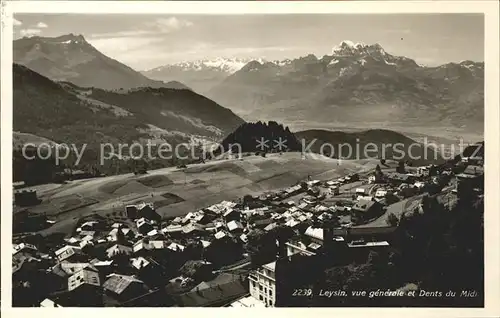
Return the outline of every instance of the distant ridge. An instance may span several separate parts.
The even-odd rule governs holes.
[[[382,129],[372,129],[367,131],[353,132],[349,133],[340,131],[316,130],[309,130],[296,132],[295,135],[300,141],[304,140],[306,146],[311,145],[309,149],[314,153],[320,153],[330,157],[348,159],[365,159],[369,158],[384,159],[396,159],[410,161],[414,164],[420,165],[431,163],[442,163],[444,160],[441,155],[431,148],[427,148],[427,155],[425,155],[423,144],[394,131]]]
[[[37,36],[21,38],[13,42],[13,56],[14,62],[24,65],[37,72],[55,81],[65,81],[73,83],[81,87],[94,87],[111,90],[116,89],[126,89],[138,87],[161,87],[179,89],[189,89],[187,86],[177,81],[164,82],[150,79],[126,65],[103,54],[89,43],[82,35],[67,34],[56,37],[43,37]]]

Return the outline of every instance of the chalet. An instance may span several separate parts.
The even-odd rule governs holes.
[[[483,167],[474,165],[468,165],[462,173],[456,175],[457,181],[457,188],[461,194],[465,193],[470,192],[471,189],[476,188],[480,188],[484,187],[484,171]]]
[[[350,248],[375,248],[379,247],[380,248],[387,247],[390,245],[387,241],[373,242],[367,242],[363,240],[359,240],[357,241],[353,241],[349,243],[347,243],[347,246]]]
[[[241,234],[239,238],[240,238],[240,239],[243,243],[247,243],[248,241],[248,236],[245,234]]]
[[[82,252],[81,248],[79,247],[67,245],[55,251],[55,255],[58,261],[60,262],[65,261],[72,262],[85,261],[87,258]]]
[[[391,174],[387,174],[387,177],[390,182],[396,184],[400,184],[404,183],[409,184],[414,183],[415,179],[414,177],[408,174],[396,173],[389,173]]]
[[[233,233],[234,232],[242,232],[244,228],[242,224],[240,222],[236,221],[231,221],[227,223],[227,227],[228,231]]]
[[[226,232],[222,231],[218,231],[220,232],[215,233],[214,238],[215,236],[215,239],[219,240],[223,238],[227,237],[227,236]]]
[[[19,244],[13,244],[13,249],[12,254],[14,255],[18,253],[27,253],[33,255],[37,254],[38,252],[38,250],[34,245],[26,243],[21,243]]]
[[[37,196],[37,192],[34,190],[19,190],[14,192],[14,201],[15,205],[22,207],[28,206],[32,206],[37,204],[41,202],[40,201]]]
[[[191,236],[199,236],[205,233],[205,231],[202,226],[201,226],[198,224],[193,223],[183,226],[182,230],[183,234]]]
[[[113,242],[117,241],[119,233],[117,232],[121,231],[121,234],[122,232],[124,238],[128,239],[132,239],[134,236],[134,234],[132,230],[128,228],[113,228],[108,234],[106,238],[107,238],[108,241]]]
[[[275,221],[271,218],[264,218],[266,219],[257,220],[253,222],[252,227],[257,228],[263,229],[264,228],[270,224],[274,222]]]
[[[237,221],[241,220],[240,219],[241,213],[238,211],[232,208],[228,208],[224,213],[223,216],[226,222]]]
[[[52,300],[47,298],[40,302],[39,308],[40,307],[50,308],[53,307],[63,307]]]
[[[374,200],[360,200],[352,207],[351,212],[354,223],[360,223],[368,220],[373,218],[381,216],[384,212],[383,205]]]
[[[175,252],[180,252],[184,251],[185,247],[185,246],[182,245],[174,242],[171,243],[171,244],[167,246],[167,248]]]
[[[183,232],[183,227],[184,226],[180,225],[171,224],[166,227],[161,229],[161,232],[165,234],[172,235],[174,235],[179,234]]]
[[[135,243],[132,248],[134,254],[139,254],[144,253],[148,251],[155,250],[161,250],[167,248],[167,245],[165,241],[159,240],[150,240],[148,241],[144,240],[140,240]]]
[[[141,218],[136,221],[136,224],[139,232],[140,233],[144,235],[153,230],[154,226],[152,221],[148,219],[144,218]]]
[[[312,256],[316,255],[316,253],[310,249],[308,249],[308,245],[305,245],[302,241],[298,240],[291,240],[293,241],[286,242],[287,252],[287,256],[296,255],[294,254],[299,254],[307,256]]]
[[[99,307],[102,303],[101,284],[99,274],[95,271],[86,268],[77,272],[68,278],[68,291],[72,294],[71,298],[77,301],[78,306],[85,307]]]
[[[93,236],[89,235],[85,236],[84,236],[79,243],[79,247],[83,248],[87,246],[93,246],[94,244],[94,240]]]
[[[86,222],[85,222],[76,229],[76,232],[79,233],[83,231],[93,231],[99,223],[98,221],[88,221]]]
[[[89,262],[81,263],[75,263],[64,262],[60,263],[60,269],[65,272],[68,276],[70,276],[84,269],[91,271],[98,272],[98,269],[90,263]]]
[[[311,226],[306,229],[306,230],[304,234],[305,236],[309,237],[312,243],[315,243],[323,246],[325,237],[324,236],[324,229],[322,228],[316,228]],[[341,236],[337,236],[331,235],[331,241],[333,242],[342,243],[345,241],[344,240]],[[332,233],[334,233],[333,230],[332,228]]]
[[[161,216],[155,211],[154,204],[150,202],[148,203],[143,203],[145,202],[135,205],[127,205],[125,209],[126,214],[128,218],[133,219],[141,218],[145,218],[149,220],[158,222],[161,220]]]
[[[144,282],[134,277],[125,275],[111,274],[109,278],[104,282],[103,287],[107,295],[121,302],[124,302],[140,296],[146,294],[148,290]]]
[[[264,228],[264,231],[269,232],[273,230],[278,227],[278,224],[276,223],[272,223],[270,224]]]
[[[101,276],[102,275],[101,277],[103,277],[110,274],[113,270],[114,265],[115,265],[113,260],[109,260],[103,261],[96,259],[94,259],[90,261],[90,263],[94,269],[95,267]]]
[[[375,198],[382,198],[386,196],[387,195],[387,191],[383,189],[378,189],[380,190],[377,190],[375,194]]]
[[[338,229],[334,229],[333,232],[334,236],[341,236],[350,241],[360,240],[369,241],[390,241],[398,226],[386,226],[382,227],[378,226],[374,227],[359,226],[357,227],[344,228]]]
[[[138,272],[138,276],[145,282],[153,282],[159,278],[161,274],[160,268],[156,262],[150,258],[151,259],[147,259],[143,257],[131,258],[131,266]]]

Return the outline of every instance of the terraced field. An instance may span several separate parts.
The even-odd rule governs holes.
[[[96,213],[108,217],[124,210],[125,205],[143,201],[154,202],[159,213],[165,218],[173,218],[224,200],[236,200],[248,194],[260,194],[267,191],[279,190],[311,177],[325,180],[335,178],[351,172],[362,172],[372,170],[377,165],[377,160],[339,161],[317,155],[303,159],[300,153],[273,154],[266,157],[252,156],[236,159],[212,161],[204,164],[196,164],[184,169],[169,168],[150,171],[145,175],[138,176],[131,174],[106,177],[97,179],[76,181],[62,186],[42,196],[43,202],[37,209],[47,210],[54,207],[49,202],[60,201],[59,206],[65,206],[64,200],[75,205],[76,196],[80,202],[94,202],[83,210],[76,208],[66,213],[59,214],[54,229],[69,228],[75,222],[74,217],[90,213]]]

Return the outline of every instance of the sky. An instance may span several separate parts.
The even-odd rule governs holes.
[[[379,43],[388,53],[413,58],[418,63],[431,66],[466,60],[484,61],[484,18],[482,14],[363,14],[244,15],[201,15],[59,14],[14,14],[14,39],[34,35],[52,37],[70,33],[83,35],[87,41],[103,53],[137,70],[145,70],[167,64],[220,57],[235,58],[262,58],[270,60],[299,57],[314,53],[319,57],[330,53],[334,47],[344,40],[369,44]]]

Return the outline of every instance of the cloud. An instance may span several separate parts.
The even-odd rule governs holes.
[[[22,22],[14,18],[13,21],[13,25],[16,26],[21,26],[22,24]]]
[[[42,22],[40,22],[35,26],[38,28],[47,28],[48,26],[48,25]]]
[[[160,18],[155,20],[155,21],[148,23],[149,26],[152,26],[164,33],[166,33],[184,28],[189,27],[193,25],[193,23],[187,20],[179,19],[175,17],[172,17],[168,18]]]
[[[21,30],[20,31],[20,35],[24,37],[30,37],[35,35],[41,33],[41,30],[39,29],[23,29]]]
[[[134,30],[129,30],[113,32],[97,33],[90,35],[90,38],[99,39],[108,39],[112,40],[116,38],[131,38],[135,37],[138,38],[146,36],[152,37],[173,32],[181,29],[189,27],[193,25],[193,23],[187,20],[181,19],[174,17],[168,18],[160,18],[153,21],[147,22],[140,25]]]
[[[130,31],[109,32],[107,33],[99,33],[90,35],[90,38],[99,39],[108,39],[126,37],[133,37],[147,35],[151,35],[152,33],[151,31],[143,30],[132,30]]]

